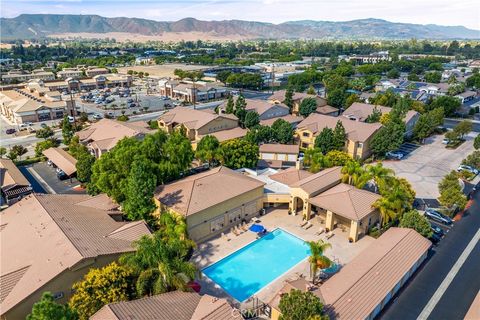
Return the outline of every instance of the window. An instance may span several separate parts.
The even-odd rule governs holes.
[[[302,135],[304,137],[308,137],[311,135],[307,132],[303,132]]]
[[[363,148],[363,143],[359,142],[358,144],[358,148]]]
[[[302,143],[302,148],[308,148],[309,146],[309,144],[307,143]]]
[[[54,295],[53,296],[54,300],[56,300],[60,299],[64,297],[64,293],[62,292],[56,292],[52,294]]]

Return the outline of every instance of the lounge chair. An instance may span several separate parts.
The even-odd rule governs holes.
[[[307,223],[304,227],[303,225],[303,229],[307,230],[308,229],[312,227],[314,225],[312,223],[308,222]]]
[[[230,241],[230,238],[229,237],[225,235],[226,234],[222,232],[221,235],[222,239],[227,240],[225,241]]]
[[[322,227],[320,227],[318,231],[317,230],[316,235],[320,235],[325,232],[325,229]]]
[[[240,234],[244,233],[243,232],[243,231],[240,227],[240,225],[236,225],[238,226],[235,226],[236,231]]]
[[[248,226],[245,222],[241,227],[241,228],[244,232],[248,231]]]
[[[234,235],[235,233],[235,236],[238,236],[239,235],[235,228],[233,227],[232,226],[231,231]]]
[[[332,232],[330,232],[326,234],[325,237],[327,239],[329,239],[334,236],[334,233]]]
[[[299,225],[299,226],[303,228],[308,222],[307,220],[302,220]]]

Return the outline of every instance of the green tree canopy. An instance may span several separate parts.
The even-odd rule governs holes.
[[[77,160],[76,166],[77,172],[77,178],[80,182],[85,183],[89,183],[92,173],[92,167],[96,160],[96,158],[85,149],[82,149],[81,153],[75,156]]]
[[[399,226],[406,228],[411,228],[415,230],[423,236],[427,238],[431,237],[433,233],[429,222],[427,218],[419,213],[417,210],[411,210],[405,213],[404,213],[400,220]]]
[[[47,126],[48,127],[42,128],[36,131],[36,136],[37,138],[41,138],[46,139],[54,135],[53,129],[51,127]]]
[[[317,148],[323,153],[321,154],[325,154],[330,151],[336,149],[336,143],[335,139],[334,132],[333,130],[327,127],[325,127],[315,139],[315,148]]]
[[[246,128],[251,128],[259,124],[260,122],[259,114],[255,111],[248,111],[245,116],[245,119],[244,124]]]
[[[335,127],[333,131],[333,140],[334,148],[337,150],[343,150],[344,148],[347,137],[345,129],[342,122],[338,120]]]
[[[304,98],[301,103],[299,109],[299,114],[305,117],[309,116],[312,113],[316,111],[317,105],[315,98],[313,98],[307,97],[309,98]]]
[[[233,114],[234,112],[235,105],[234,104],[233,96],[230,95],[227,100],[226,109],[225,108],[225,113],[229,114]]]
[[[320,299],[311,292],[304,292],[295,289],[285,294],[280,298],[279,308],[281,312],[280,320],[305,320],[313,318],[323,320],[327,320],[330,318],[324,314],[323,305]]]
[[[373,137],[371,143],[371,149],[375,155],[384,156],[387,152],[398,149],[404,141],[404,137],[406,129],[405,123],[401,120],[397,121],[391,120],[385,125],[376,132]]]
[[[294,131],[292,125],[288,122],[283,119],[277,119],[272,125],[271,129],[273,130],[273,135],[274,135],[273,139],[278,143],[287,144],[293,141],[294,133]]]
[[[62,134],[64,142],[64,144],[69,144],[74,134],[73,126],[72,125],[69,120],[67,115],[65,115],[62,121]]]
[[[36,302],[33,306],[32,311],[26,318],[28,320],[54,320],[76,320],[79,318],[77,313],[68,306],[56,303],[53,296],[50,292],[44,292],[40,301]]]
[[[245,167],[250,168],[256,167],[258,161],[259,151],[259,146],[250,142],[245,139],[234,139],[221,143],[219,151],[219,159],[221,164],[228,167],[232,169],[237,169]]]
[[[286,106],[290,107],[289,108],[291,114],[293,109],[294,104],[293,97],[294,93],[293,88],[292,86],[288,86],[285,92],[285,97],[283,102]]]
[[[448,96],[439,96],[434,99],[428,104],[427,105],[428,110],[432,110],[438,108],[443,108],[445,117],[446,116],[450,116],[454,114],[461,105],[461,102],[459,98]]]
[[[425,73],[425,81],[431,83],[439,83],[441,80],[441,73],[437,71],[433,71],[435,72],[429,72]]]
[[[208,135],[203,137],[200,141],[197,146],[195,157],[199,159],[204,162],[208,162],[210,166],[217,162],[218,152],[220,144],[217,138],[213,136]]]
[[[382,112],[375,106],[372,113],[366,118],[365,122],[370,123],[375,123],[379,122],[382,115]]]

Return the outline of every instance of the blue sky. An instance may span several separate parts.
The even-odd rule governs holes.
[[[395,22],[449,25],[461,25],[480,30],[480,6],[477,0],[327,0],[177,0],[142,0],[138,1],[112,0],[95,1],[89,0],[65,0],[53,1],[19,0],[1,0],[1,17],[14,17],[22,13],[94,14],[111,17],[125,16],[168,21],[178,20],[185,17],[192,17],[204,20],[222,20],[235,19],[261,21],[277,23],[286,21],[307,19],[316,20],[341,21],[366,18],[379,18]]]

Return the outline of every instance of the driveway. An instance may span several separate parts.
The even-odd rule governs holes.
[[[445,175],[452,170],[456,169],[461,162],[466,156],[474,151],[473,144],[473,140],[476,134],[472,133],[465,138],[468,140],[456,149],[446,149],[442,142],[444,135],[436,135],[428,138],[425,144],[414,150],[403,159],[399,161],[385,161],[383,166],[393,169],[397,176],[405,178],[411,183],[417,194],[417,198],[432,199],[436,199],[439,195],[438,188],[438,184]]]
[[[20,167],[20,171],[29,173],[25,174],[26,178],[31,182],[32,186],[36,186],[38,190],[39,188],[43,189],[46,193],[59,194],[80,194],[85,193],[85,190],[77,188],[80,184],[76,178],[69,179],[61,181],[57,178],[56,173],[54,168],[49,166],[44,162],[39,163],[35,163],[31,165]]]

